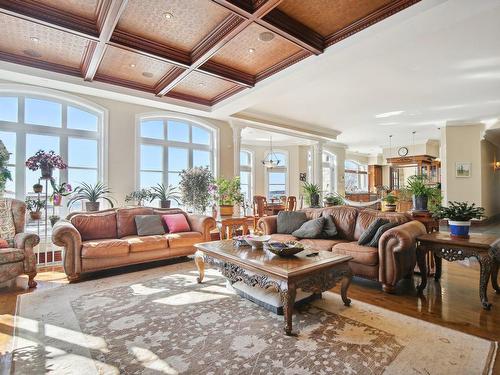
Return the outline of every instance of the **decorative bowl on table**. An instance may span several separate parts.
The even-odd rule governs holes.
[[[252,249],[262,249],[264,244],[264,243],[268,242],[271,238],[271,236],[269,235],[256,236],[254,235],[246,235],[248,236],[243,236],[244,239],[251,247],[252,245]]]
[[[304,250],[304,245],[299,242],[293,241],[288,241],[286,242],[269,242],[265,244],[265,249],[279,256],[286,257],[294,256]]]

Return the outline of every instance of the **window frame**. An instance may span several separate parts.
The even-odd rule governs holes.
[[[240,161],[241,159],[241,154],[244,153],[248,154],[250,162],[250,165],[241,165],[241,162],[240,165],[240,180],[241,178],[241,172],[248,172],[250,177],[249,182],[248,192],[249,192],[248,202],[251,206],[254,194],[254,179],[255,181],[254,175],[255,171],[254,164],[254,153],[251,151],[247,149],[240,149]]]
[[[333,193],[337,192],[338,188],[338,182],[337,184],[338,179],[337,172],[338,168],[337,163],[337,157],[334,153],[327,151],[323,151],[322,154],[322,164],[321,162],[322,167],[321,171],[323,179],[323,185],[322,189],[324,190],[325,179],[324,178],[324,169],[329,167],[330,171],[330,189],[327,191],[323,191],[326,193]],[[331,162],[323,161],[323,156],[327,155],[331,158]]]
[[[288,195],[289,191],[289,172],[288,168],[289,158],[289,153],[285,150],[276,149],[272,151],[275,154],[280,154],[284,155],[285,159],[285,165],[272,168],[268,168],[264,167],[265,171],[265,176],[266,196],[269,200],[271,198],[270,193],[269,173],[278,172],[285,173],[285,191],[284,195]],[[271,151],[269,150],[265,152],[265,160],[271,155]],[[277,185],[276,183],[272,185]]]
[[[362,183],[361,184],[362,179],[365,179],[366,184],[364,184],[363,189],[358,190],[357,192],[367,193],[368,191],[368,165],[366,164],[361,163],[355,160],[350,159],[346,159],[344,163],[344,181],[345,179],[345,175],[348,173],[352,174],[356,174],[358,186],[358,188],[361,187]],[[357,167],[354,171],[354,169],[349,169],[345,168],[345,164],[348,162],[354,163]],[[348,193],[353,193],[350,191],[345,191]]]

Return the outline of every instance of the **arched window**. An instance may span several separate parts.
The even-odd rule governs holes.
[[[214,130],[205,125],[187,119],[174,117],[158,116],[154,117],[145,117],[140,120],[138,132],[139,162],[138,184],[140,188],[148,188],[160,183],[177,187],[180,181],[179,175],[182,170],[194,167],[207,167],[214,172]]]
[[[253,158],[251,152],[246,150],[240,150],[240,175],[241,191],[244,196],[244,198],[248,205],[251,205],[252,195],[252,185],[253,181],[252,176]]]
[[[267,194],[269,198],[278,198],[283,195],[287,195],[288,188],[288,184],[287,155],[283,152],[276,152],[272,154],[273,159],[275,156],[279,162],[277,167],[267,169]],[[269,153],[266,155],[266,159],[270,157]]]
[[[368,179],[367,166],[352,160],[345,160],[345,188],[346,192],[368,192]]]
[[[11,154],[8,167],[12,173],[13,181],[8,182],[6,188],[6,196],[15,197],[24,200],[25,195],[33,194],[33,185],[39,182],[40,171],[31,171],[26,168],[25,163],[26,159],[35,154],[38,150],[53,151],[61,155],[68,165],[68,169],[62,170],[55,170],[53,176],[57,183],[68,182],[74,187],[83,181],[94,184],[103,180],[103,132],[104,110],[82,99],[66,94],[62,95],[56,91],[34,88],[21,85],[14,85],[12,89],[0,86],[0,137]],[[48,194],[52,194],[52,189],[49,183]]]
[[[337,190],[336,177],[336,156],[330,152],[324,151],[322,157],[322,162],[323,184],[323,191],[326,193],[332,193]]]

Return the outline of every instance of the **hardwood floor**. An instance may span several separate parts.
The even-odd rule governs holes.
[[[479,266],[477,262],[471,261],[449,263],[443,260],[443,275],[440,282],[435,282],[433,278],[429,278],[429,282],[423,296],[418,297],[415,286],[420,282],[420,278],[417,274],[412,280],[405,280],[398,285],[397,293],[393,295],[382,292],[379,284],[374,282],[355,278],[348,293],[350,298],[385,308],[406,315],[473,335],[500,342],[500,294],[496,294],[489,284],[488,297],[493,306],[490,311],[486,311],[481,308],[478,289],[479,283]],[[10,350],[13,328],[13,319],[15,314],[16,298],[20,294],[37,292],[63,286],[67,283],[61,267],[53,267],[40,270],[37,276],[38,287],[30,292],[24,288],[28,279],[19,277],[17,281],[20,286],[0,290],[0,354],[6,354]],[[498,233],[500,226],[481,228],[480,232]],[[500,374],[500,354],[497,355],[493,374]],[[113,270],[96,276],[106,276],[123,272],[125,270]],[[149,266],[137,266],[143,269]]]

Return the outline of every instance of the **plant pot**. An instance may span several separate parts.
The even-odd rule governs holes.
[[[450,228],[450,233],[451,237],[462,238],[469,238],[469,231],[471,223],[470,221],[454,221],[448,220],[448,224]]]
[[[40,167],[41,171],[41,179],[47,180],[52,178],[53,172],[53,167],[45,165],[41,165]]]
[[[396,204],[385,204],[385,211],[388,212],[396,212],[397,206]]]
[[[30,211],[30,216],[32,220],[40,220],[42,216],[42,212],[40,211]]]
[[[33,185],[33,191],[36,193],[42,193],[43,189],[43,186],[41,185]]]
[[[412,198],[413,202],[413,209],[416,211],[427,211],[428,205],[428,197],[426,196],[415,196],[415,194]]]
[[[168,208],[166,209],[170,208],[171,204],[171,200],[164,200],[160,201],[160,208]]]
[[[313,195],[312,193],[310,197],[311,207],[319,207],[319,198],[320,198],[319,194],[315,193]]]
[[[49,217],[49,219],[52,227],[54,226],[56,222],[60,220],[60,217],[58,216],[53,216]]]
[[[53,197],[53,205],[56,206],[60,206],[61,204],[62,199],[62,195],[58,194],[54,194]]]
[[[234,211],[234,206],[232,205],[219,205],[219,211],[221,216],[232,216]]]
[[[86,211],[91,212],[99,211],[100,206],[100,202],[87,202],[85,203]]]

